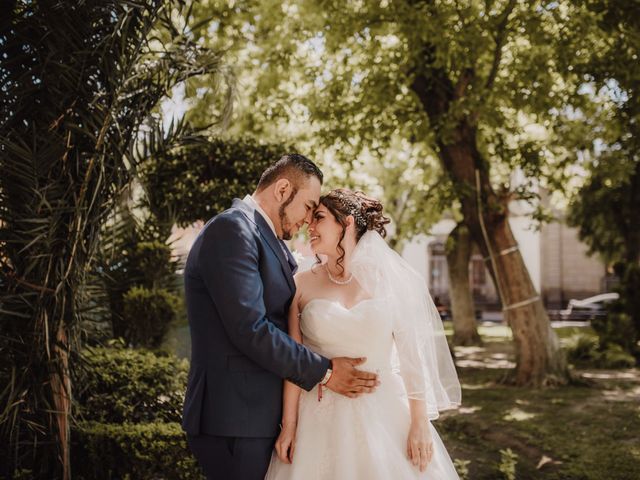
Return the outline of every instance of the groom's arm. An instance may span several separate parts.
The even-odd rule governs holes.
[[[258,248],[253,235],[245,220],[233,215],[243,215],[239,212],[228,212],[219,216],[204,232],[198,256],[198,267],[209,294],[213,301],[228,335],[234,345],[247,356],[264,368],[307,390],[312,388],[321,381],[329,366],[329,360],[315,353],[295,341],[283,331],[278,328],[267,318],[263,297],[263,285],[259,270]]]

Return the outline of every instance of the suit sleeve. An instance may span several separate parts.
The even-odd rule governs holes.
[[[227,213],[220,216],[203,233],[204,237],[198,253],[198,265],[202,278],[219,314],[225,329],[233,344],[247,356],[266,369],[288,380],[306,390],[311,390],[323,377],[329,365],[329,360],[313,352],[295,341],[283,331],[278,328],[267,318],[263,297],[263,285],[259,270],[258,250],[254,236],[244,220]]]

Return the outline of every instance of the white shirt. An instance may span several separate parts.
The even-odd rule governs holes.
[[[265,220],[273,232],[277,239],[279,238],[276,232],[275,226],[269,216],[264,211],[251,195],[247,195],[243,198],[243,202],[257,210]]]

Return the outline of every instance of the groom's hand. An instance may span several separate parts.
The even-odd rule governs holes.
[[[340,357],[332,359],[332,373],[330,378],[326,385],[326,387],[335,392],[354,399],[364,393],[372,393],[380,383],[376,374],[359,370],[355,367],[366,361],[366,358],[355,358]]]

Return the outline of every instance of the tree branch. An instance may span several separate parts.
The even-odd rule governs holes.
[[[463,96],[466,89],[475,77],[475,70],[471,67],[463,69],[454,88],[454,98],[459,99]]]
[[[509,17],[515,7],[516,1],[514,0],[510,0],[501,16],[501,19],[499,23],[495,38],[496,45],[495,47],[492,66],[485,85],[485,90],[491,91],[500,66],[502,55],[502,49],[507,35],[507,28]]]

